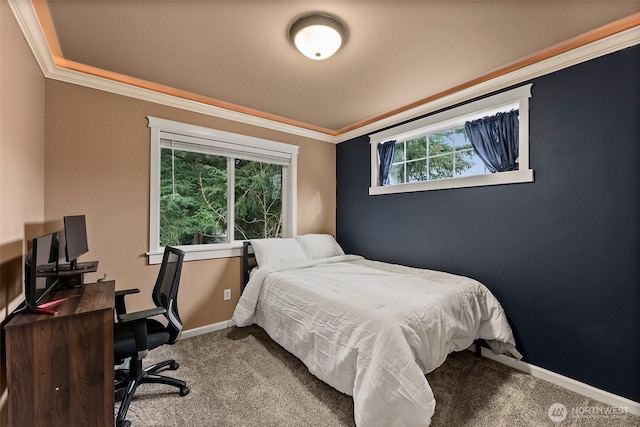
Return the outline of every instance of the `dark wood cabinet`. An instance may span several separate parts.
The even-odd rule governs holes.
[[[69,298],[56,307],[57,315],[26,313],[14,315],[5,327],[9,421],[11,426],[17,427],[24,426],[110,426],[114,425],[113,356],[113,334],[115,281],[106,281],[58,291],[51,295],[50,299]]]

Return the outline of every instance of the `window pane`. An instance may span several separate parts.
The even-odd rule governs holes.
[[[438,179],[449,178],[453,176],[453,154],[447,154],[442,156],[432,157],[429,160],[429,179],[432,180]]]
[[[484,174],[488,173],[484,164],[477,154],[473,149],[458,152],[456,155],[456,176],[468,176],[475,175]]]
[[[394,153],[392,163],[396,163],[403,162],[405,159],[405,146],[404,142],[397,142],[394,149]]]
[[[425,158],[427,154],[426,143],[426,137],[422,137],[406,141],[406,159],[407,161]]]
[[[419,161],[410,162],[406,164],[407,170],[407,182],[423,181],[428,179],[427,174],[427,159],[417,160]]]
[[[403,183],[405,182],[404,177],[405,165],[406,164],[402,163],[392,165],[389,174],[389,181],[390,185]]]
[[[253,161],[235,159],[235,225],[234,240],[245,240],[255,238],[282,237],[282,166]]]
[[[472,148],[471,142],[467,139],[464,127],[458,127],[453,130],[453,135],[454,143],[456,150],[460,150],[465,149]]]
[[[452,130],[446,130],[429,135],[429,155],[432,156],[452,152],[454,148],[453,149]]]
[[[162,148],[161,152],[160,217],[160,245],[193,245],[226,242],[227,218],[227,170],[226,157]]]

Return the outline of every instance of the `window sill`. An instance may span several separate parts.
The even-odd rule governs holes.
[[[225,258],[241,256],[242,254],[242,241],[239,241],[232,244],[208,245],[200,247],[195,246],[176,246],[185,252],[184,261],[190,261],[210,259]],[[160,250],[147,253],[149,265],[162,263],[164,251],[164,247]]]
[[[377,195],[424,191],[473,187],[509,184],[530,182],[534,182],[533,170],[528,169],[526,170],[521,170],[489,174],[455,178],[444,179],[425,182],[416,182],[384,186],[369,187],[369,195]]]

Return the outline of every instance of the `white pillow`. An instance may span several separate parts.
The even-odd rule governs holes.
[[[271,266],[291,261],[308,259],[304,251],[298,241],[293,238],[267,238],[265,239],[256,239],[250,240],[252,246],[255,254],[257,263],[259,267]]]
[[[336,241],[332,235],[326,234],[308,234],[296,236],[296,238],[306,254],[310,258],[317,259],[345,255],[344,251]]]

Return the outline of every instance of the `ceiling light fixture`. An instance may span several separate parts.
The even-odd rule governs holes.
[[[289,29],[289,37],[291,41],[301,53],[309,58],[316,60],[323,60],[328,58],[334,54],[346,41],[348,35],[346,25],[336,17],[322,12],[318,12],[301,16],[292,23]]]

